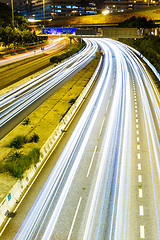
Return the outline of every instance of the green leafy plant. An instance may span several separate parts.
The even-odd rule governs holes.
[[[21,123],[24,125],[29,125],[31,121],[30,120],[29,118],[25,118],[23,122]]]
[[[9,143],[9,147],[13,148],[18,149],[22,148],[25,143],[27,143],[27,140],[25,136],[22,136],[20,135],[16,137]]]
[[[39,135],[35,133],[34,132],[29,141],[29,142],[33,142],[37,143],[39,140]]]
[[[8,171],[12,176],[17,178],[19,179],[23,178],[23,175],[26,170],[32,165],[30,164],[36,164],[39,160],[40,155],[40,151],[38,148],[34,148],[27,154],[29,155],[23,155],[22,152],[16,152],[8,156],[7,161],[6,159],[5,163],[0,165],[0,170],[1,172]]]

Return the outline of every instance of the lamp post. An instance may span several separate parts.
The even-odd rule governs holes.
[[[43,0],[43,14],[44,24],[44,28],[45,26],[45,0]]]
[[[14,30],[14,13],[13,4],[13,0],[11,0],[12,12],[12,26]]]

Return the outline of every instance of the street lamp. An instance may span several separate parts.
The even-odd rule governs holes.
[[[110,10],[103,10],[102,13],[104,15],[106,15],[110,13]]]
[[[43,13],[44,25],[45,27],[45,0],[43,0]]]
[[[13,4],[13,0],[11,0],[12,12],[12,26],[14,30],[14,13]]]

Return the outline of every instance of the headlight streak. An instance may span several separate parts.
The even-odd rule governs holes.
[[[14,92],[13,90],[13,96],[12,93],[11,93],[1,97],[3,110],[1,110],[1,114],[0,127],[2,126],[8,121],[32,103],[50,90],[60,82],[64,80],[65,78],[90,61],[91,61],[91,56],[95,55],[96,50],[97,52],[97,47],[94,43],[93,46],[87,39],[86,42],[88,47],[85,49],[80,53],[73,57],[74,61],[76,61],[75,63],[70,59],[67,61],[65,61],[65,68],[69,66],[66,70],[64,67],[63,68],[63,72],[62,69],[52,77],[44,81],[46,77],[43,73],[42,78],[43,79],[37,78],[36,77],[36,81],[31,81],[31,83],[29,86],[23,85],[24,89],[21,87],[17,89],[19,90]],[[54,72],[56,72],[55,69],[51,70],[47,74],[47,79]],[[73,64],[70,66],[70,62],[71,60]],[[56,70],[58,70],[57,66]]]
[[[88,128],[85,139],[87,139],[93,126],[95,118],[99,111],[98,106],[95,110],[95,104],[98,104],[99,108],[102,102],[103,95],[104,89],[103,91],[104,81],[103,83],[104,77],[104,72],[100,80],[97,87],[95,93],[91,99],[87,108],[81,118],[78,124],[64,150],[54,169],[46,183],[45,186],[39,195],[36,202],[30,212],[22,226],[16,236],[15,239],[32,239],[28,236],[33,236],[32,233],[32,229],[36,223],[36,221],[32,218],[39,215],[41,211],[41,208],[39,207],[40,201],[43,206],[43,202],[45,202],[46,197],[46,193],[50,187],[50,182],[54,181],[55,178],[61,178],[60,170],[63,174],[63,169],[58,170],[60,169],[63,164],[65,165],[67,161],[66,158],[67,154],[69,160],[70,155],[75,147],[73,143],[71,142],[76,142],[79,138],[83,124],[87,121],[91,121],[90,127]],[[73,166],[72,167],[72,171],[71,169],[72,174],[70,174],[68,179],[65,185],[67,189],[63,190],[63,194],[61,194],[60,199],[60,201],[58,201],[58,205],[61,205],[65,199],[66,195],[69,190],[69,188],[79,163],[81,157],[82,151],[79,151],[79,152]],[[47,239],[52,233],[52,230],[56,222],[60,210],[57,206],[53,213],[52,218],[54,218],[54,224],[50,219],[50,223],[47,228],[45,234],[43,238],[44,238],[45,240],[47,235]],[[82,143],[81,149],[85,148],[86,140]],[[92,120],[90,120],[91,115],[92,113],[93,117]],[[96,99],[99,98],[99,100]],[[48,199],[48,194],[47,197]]]
[[[52,239],[55,226],[72,183],[79,165],[88,140],[91,136],[91,132],[94,126],[101,105],[106,92],[109,88],[112,77],[113,62],[116,61],[117,72],[115,87],[113,91],[113,98],[104,135],[101,151],[98,162],[99,167],[92,195],[91,202],[88,212],[83,238],[83,240],[101,239],[114,240],[120,239],[127,240],[129,235],[128,228],[129,195],[130,191],[131,156],[131,94],[130,89],[129,68],[133,72],[134,78],[137,83],[141,96],[146,129],[151,169],[154,197],[158,234],[160,238],[160,228],[155,184],[151,151],[151,146],[153,146],[153,152],[160,181],[160,167],[159,163],[160,149],[160,145],[154,120],[151,112],[154,111],[158,124],[160,120],[160,111],[156,97],[153,92],[157,93],[146,70],[140,60],[132,53],[128,47],[113,40],[107,39],[90,39],[92,40],[84,39],[90,45],[92,43],[95,48],[99,45],[105,54],[101,77],[92,97],[89,102],[63,152],[30,211],[14,239],[19,240],[39,239],[40,235],[42,240],[46,240]],[[108,216],[107,232],[106,236],[101,232],[103,228],[102,225],[104,218],[102,211],[108,209],[107,218]],[[154,109],[152,109],[146,93],[147,88]],[[44,231],[43,224],[48,225]],[[112,50],[115,56],[114,60],[112,56]],[[48,223],[44,222],[49,218]],[[99,204],[101,207],[99,212]],[[105,70],[105,63],[107,67]]]
[[[49,239],[50,239],[55,226],[62,207],[64,202],[67,195],[72,182],[76,171],[78,167],[85,148],[92,129],[97,116],[101,105],[103,100],[104,94],[108,85],[108,81],[104,81],[105,79],[106,72],[108,72],[107,68],[106,71],[103,72],[101,77],[99,81],[100,81],[96,89],[95,88],[95,93],[92,97],[79,122],[79,123],[81,127],[83,122],[84,122],[83,118],[90,110],[88,109],[94,109],[94,112],[89,126],[86,132],[84,139],[80,148],[77,154],[77,156],[75,160],[74,159],[74,164],[71,170],[71,172],[67,180],[59,200],[55,209],[53,213],[49,223],[43,236],[42,240]],[[95,104],[97,104],[96,108],[95,109]],[[98,100],[98,95],[100,95]]]
[[[118,240],[116,239],[121,239],[125,240],[129,238],[128,226],[129,222],[128,218],[129,200],[130,184],[131,162],[130,155],[131,157],[131,100],[130,85],[129,74],[127,70],[126,75],[124,81],[126,86],[124,91],[125,97],[124,101],[126,106],[125,105],[124,122],[124,128],[122,148],[121,160],[120,173],[120,178],[119,182],[118,191],[116,215],[115,219],[116,219],[115,223],[114,238],[112,239]],[[125,60],[124,63],[124,69],[127,69],[127,66]]]
[[[159,181],[160,179],[160,167],[159,163],[160,149],[160,145],[156,129],[154,121],[152,116],[152,112],[150,106],[145,89],[143,83],[141,79],[140,72],[138,71],[137,63],[133,58],[131,61],[132,56],[130,59],[130,64],[133,69],[133,71],[135,75],[135,77],[138,83],[141,95],[142,102],[144,114],[145,123],[147,136],[148,147],[149,151],[149,155],[151,170],[153,187],[154,197],[155,206],[157,225],[158,235],[160,238],[160,227],[158,211],[158,207],[156,193],[154,177],[153,166],[150,146],[153,146],[156,163],[158,173]],[[144,78],[145,84],[147,81],[147,74],[145,74],[146,70],[145,72],[142,66],[142,69],[140,64],[140,66],[138,65],[141,70],[142,77]],[[146,84],[147,88],[151,96],[155,96],[151,94],[152,87],[151,86],[151,85]],[[157,103],[155,97],[153,97],[152,99],[153,107],[155,103],[156,105]],[[149,131],[150,133],[151,138],[149,138]],[[144,72],[144,76],[143,74]]]
[[[112,108],[110,114],[111,117],[107,126],[105,136],[108,137],[104,140],[103,149],[103,154],[101,158],[101,161],[94,190],[93,196],[87,221],[85,232],[82,240],[94,239],[92,237],[93,228],[97,225],[94,221],[96,212],[96,207],[100,204],[99,200],[100,188],[102,185],[102,176],[105,174],[107,180],[105,181],[108,186],[109,184],[109,176],[111,171],[112,173],[112,168],[114,167],[114,171],[114,175],[110,177],[113,178],[114,183],[112,183],[112,190],[110,190],[112,193],[112,202],[110,207],[111,211],[110,223],[107,223],[110,225],[108,233],[106,239],[113,239],[114,231],[113,227],[120,218],[125,219],[121,215],[121,218],[119,214],[116,220],[114,219],[117,211],[121,209],[115,208],[117,199],[116,194],[118,187],[119,171],[119,167],[122,163],[120,163],[121,141],[122,136],[121,135],[122,126],[124,123],[123,116],[124,116],[123,112],[125,108],[126,84],[126,76],[123,72],[123,65],[125,65],[125,62],[119,62],[118,59],[121,59],[119,53],[116,48],[115,51],[118,68],[116,87]],[[102,229],[101,215],[102,213],[101,211],[96,232],[97,233],[95,239],[104,239],[104,235],[102,238],[100,231],[100,225]],[[126,185],[123,174],[122,174],[120,178],[124,185],[127,192],[129,188],[129,182],[126,187]],[[101,205],[101,210],[104,216],[103,205],[107,205],[110,203],[104,202],[104,196]],[[114,162],[114,166],[111,163],[113,156],[115,151],[118,151],[114,157],[118,160]],[[105,172],[105,166],[107,157],[108,159],[107,170],[106,174]],[[130,143],[130,135],[124,141],[126,145],[128,139]],[[123,99],[122,106],[123,109],[121,113],[120,107],[122,98]],[[130,119],[131,115],[127,115],[127,124]],[[118,149],[114,149],[115,142],[117,142]],[[125,195],[125,200],[128,204],[128,197],[129,196]],[[109,43],[104,41],[104,43],[112,48]],[[120,87],[123,81],[124,88]],[[128,209],[126,204],[125,215]],[[100,41],[97,41],[100,46],[102,47]],[[125,165],[126,159],[124,159],[123,166]],[[121,188],[121,196],[122,198],[123,191]],[[127,128],[125,134],[129,133]],[[130,167],[129,162],[128,164],[128,170]],[[130,97],[130,94],[127,94],[128,98]],[[121,127],[119,129],[118,127],[120,123]],[[114,123],[115,127],[111,127]],[[125,156],[125,148],[123,153]],[[106,188],[103,184],[103,188],[106,189]],[[128,108],[126,111],[129,112]],[[117,141],[116,139],[119,134]],[[122,80],[120,79],[122,75]],[[123,88],[123,93],[121,92]],[[126,171],[126,169],[121,172]],[[123,199],[120,204],[122,204]],[[102,50],[105,52],[105,49]],[[127,103],[130,104],[130,101]],[[124,232],[126,231],[124,228]]]

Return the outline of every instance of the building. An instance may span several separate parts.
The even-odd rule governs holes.
[[[18,9],[24,16],[38,20],[49,19],[53,19],[57,17],[70,16],[78,16],[82,15],[95,14],[97,13],[96,9],[96,5],[94,1],[84,0],[74,0],[70,1],[62,0],[18,0]]]
[[[145,8],[149,6],[155,6],[157,5],[159,1],[157,0],[104,0],[104,8],[106,11],[106,13],[113,12],[119,12],[130,11]]]

